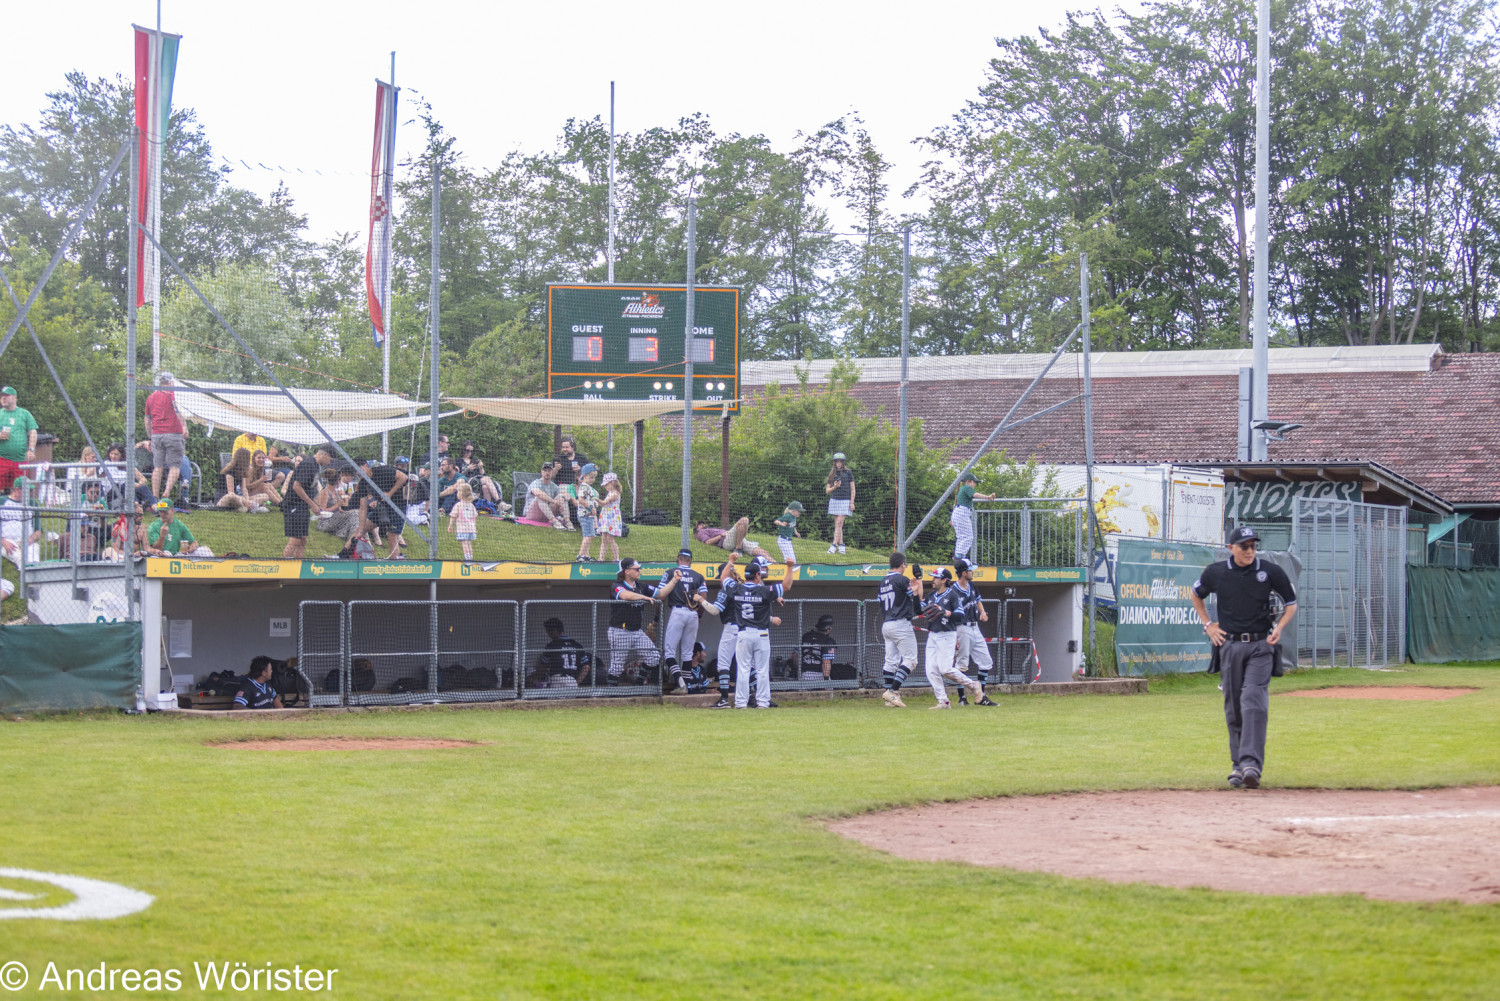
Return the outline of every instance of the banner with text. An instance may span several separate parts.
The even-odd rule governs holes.
[[[1216,558],[1214,546],[1122,538],[1119,542],[1116,581],[1118,615],[1115,642],[1119,674],[1134,675],[1207,671],[1211,656],[1211,647],[1192,604],[1190,590],[1203,568]]]

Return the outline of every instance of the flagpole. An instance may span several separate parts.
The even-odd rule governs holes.
[[[160,214],[162,149],[165,129],[160,120],[160,81],[163,43],[161,21],[161,1],[156,4],[156,31],[150,46],[148,102],[150,110],[147,121],[157,124],[147,139],[151,153],[152,213],[151,230],[156,240],[160,241]],[[148,272],[152,285],[152,341],[153,377],[161,370],[161,310],[160,305],[161,273],[159,253],[154,245],[148,249],[149,256]]]
[[[393,199],[395,104],[399,91],[395,85],[395,51],[390,52],[391,122],[385,160],[386,174],[383,193],[390,218],[385,230],[383,253],[384,266],[383,283],[382,339],[383,343],[383,392],[390,393],[391,320],[391,249],[394,224],[392,199]],[[388,463],[390,459],[389,444],[389,432],[382,432],[382,461]]]

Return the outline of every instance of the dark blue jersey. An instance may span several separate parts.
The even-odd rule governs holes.
[[[587,668],[590,663],[590,656],[579,643],[570,637],[562,636],[549,642],[540,657],[540,661],[545,673],[549,675],[565,674],[576,675],[580,668]]]
[[[254,709],[269,708],[274,708],[274,702],[278,695],[275,689],[251,678],[246,677],[241,683],[234,697],[234,704]]]
[[[621,598],[621,593],[628,592],[645,595],[651,594],[650,589],[638,579],[634,584],[623,581],[612,583],[610,593],[615,602],[611,607],[609,623],[611,627],[637,631],[642,629],[644,609],[649,606],[649,602],[640,602]]]
[[[926,602],[926,607],[940,609],[949,613],[946,617],[939,615],[931,620],[928,626],[929,631],[937,633],[955,631],[965,620],[962,597],[955,587],[950,586],[940,594],[934,594]]]
[[[690,567],[678,566],[665,572],[652,591],[653,596],[660,597],[662,589],[670,582],[674,572],[681,575],[676,585],[666,596],[665,601],[669,609],[683,607],[691,609],[695,607],[691,599],[694,594],[707,594],[706,580],[702,575]]]
[[[917,612],[916,598],[908,578],[898,570],[893,570],[883,579],[879,588],[878,595],[884,611],[884,621],[902,621],[911,619]]]
[[[737,582],[733,590],[727,586],[720,594],[716,607],[722,611],[726,605],[734,611],[734,621],[740,628],[770,629],[773,600],[783,595],[782,585],[756,582]]]
[[[977,624],[979,620],[980,603],[982,599],[976,590],[959,583],[952,584],[949,590],[958,592],[961,600],[965,624]]]

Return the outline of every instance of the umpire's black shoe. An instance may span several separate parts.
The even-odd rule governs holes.
[[[1252,769],[1244,770],[1243,777],[1243,784],[1245,788],[1254,789],[1259,788],[1260,784],[1260,773]]]
[[[728,697],[721,696],[717,702],[708,707],[711,709],[727,709],[732,708],[732,702]]]
[[[1243,788],[1245,784],[1244,774],[1237,769],[1230,773],[1227,779],[1229,785],[1233,788]]]

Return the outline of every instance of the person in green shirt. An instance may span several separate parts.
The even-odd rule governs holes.
[[[783,514],[773,522],[777,531],[777,544],[783,556],[786,560],[795,562],[795,554],[791,539],[801,536],[796,527],[798,519],[803,512],[803,505],[795,499],[787,504]]]
[[[177,517],[169,501],[161,500],[154,506],[158,516],[147,528],[148,552],[152,555],[183,555],[205,558],[214,556],[207,547],[198,543],[184,522]]]
[[[975,499],[986,500],[994,500],[995,494],[980,494],[976,492],[977,477],[971,472],[966,472],[960,478],[960,484],[950,522],[955,532],[954,560],[969,560],[974,540],[974,528],[972,504]]]
[[[14,479],[21,475],[20,463],[35,461],[35,450],[38,426],[31,412],[17,406],[17,392],[13,386],[0,386],[0,494],[8,492]]]

